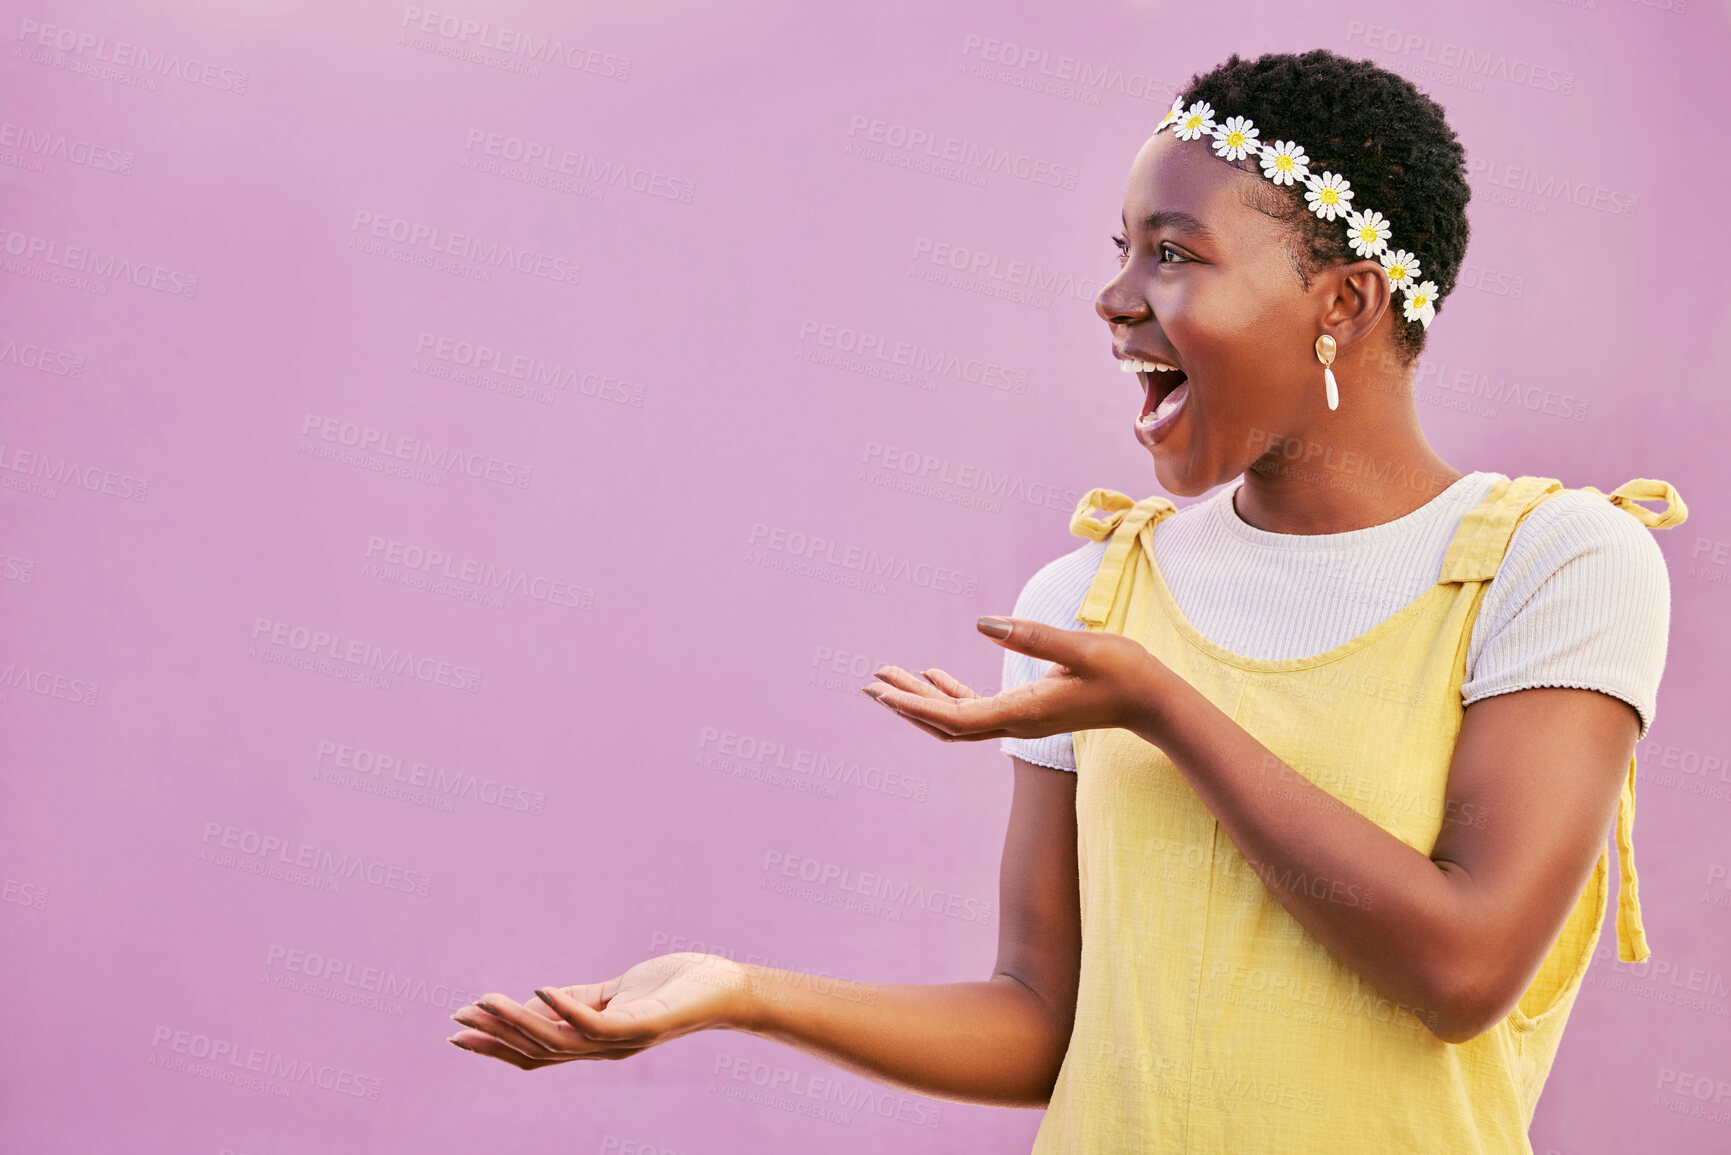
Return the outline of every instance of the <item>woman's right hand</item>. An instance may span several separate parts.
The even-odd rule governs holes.
[[[450,1016],[467,1028],[448,1040],[467,1050],[498,1059],[525,1070],[582,1059],[620,1059],[679,1036],[706,1029],[739,1027],[744,1021],[751,985],[745,966],[720,956],[683,951],[646,960],[605,983],[540,988],[526,1005],[492,993]]]

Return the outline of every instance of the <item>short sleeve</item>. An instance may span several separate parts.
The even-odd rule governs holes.
[[[1640,738],[1645,738],[1655,712],[1657,693],[1667,654],[1671,587],[1664,557],[1650,529],[1597,494],[1570,490],[1536,506],[1515,530],[1497,574],[1487,587],[1468,652],[1467,675],[1461,689],[1463,706],[1487,697],[1522,689],[1548,686],[1595,689],[1629,703],[1640,716]]]
[[[1091,542],[1046,564],[1027,581],[1017,599],[1012,616],[1036,620],[1059,629],[1080,629],[1075,616],[1103,559],[1107,542]],[[1037,739],[1000,738],[1001,752],[1042,766],[1075,772],[1076,768],[1071,734],[1065,733]],[[1003,650],[1002,689],[1028,684],[1042,678],[1053,663],[1007,649]]]

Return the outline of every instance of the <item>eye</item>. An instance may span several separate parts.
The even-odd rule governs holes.
[[[1129,253],[1129,243],[1123,235],[1113,235],[1110,239],[1118,251],[1121,266],[1127,260]]]
[[[1160,263],[1172,263],[1189,262],[1189,258],[1163,241],[1159,248]]]

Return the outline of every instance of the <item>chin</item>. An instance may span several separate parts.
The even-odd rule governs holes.
[[[1205,471],[1168,463],[1164,458],[1159,446],[1149,450],[1154,461],[1156,479],[1166,492],[1175,496],[1195,497],[1205,493],[1227,479],[1205,476]]]

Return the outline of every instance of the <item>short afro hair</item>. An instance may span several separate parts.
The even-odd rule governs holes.
[[[1194,76],[1184,91],[1184,103],[1208,102],[1216,120],[1238,115],[1253,121],[1264,145],[1290,139],[1307,151],[1312,173],[1334,172],[1349,180],[1357,206],[1382,213],[1392,225],[1391,246],[1411,251],[1419,259],[1423,279],[1436,282],[1439,304],[1453,290],[1469,238],[1466,155],[1440,106],[1406,79],[1367,60],[1353,60],[1321,49],[1299,54],[1269,54],[1247,61],[1235,55],[1211,71]],[[1254,206],[1289,223],[1294,229],[1293,262],[1305,287],[1324,268],[1361,259],[1348,247],[1344,222],[1322,220],[1305,205],[1303,183],[1283,187],[1262,179],[1255,155],[1234,164],[1257,175],[1262,186]],[[1403,319],[1398,295],[1394,305],[1396,352],[1408,363],[1422,351],[1426,329]]]

